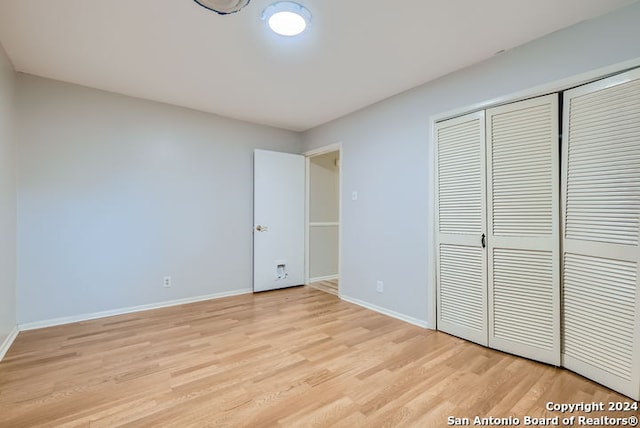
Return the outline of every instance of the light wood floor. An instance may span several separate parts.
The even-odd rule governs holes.
[[[210,427],[214,426],[243,427],[323,427],[446,427],[447,417],[557,416],[545,410],[545,402],[630,401],[573,373],[481,347],[443,333],[422,329],[339,300],[335,297],[306,286],[252,295],[246,295],[20,333],[0,367],[0,427]]]
[[[334,280],[319,281],[308,284],[309,286],[333,295],[338,295],[338,279]]]

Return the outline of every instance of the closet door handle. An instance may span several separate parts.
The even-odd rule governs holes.
[[[486,237],[484,233],[481,236],[481,242],[482,248],[485,248],[486,246]]]

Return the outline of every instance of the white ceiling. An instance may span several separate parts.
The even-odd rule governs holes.
[[[269,34],[260,18],[261,12],[272,0],[254,0],[237,14],[221,16],[203,8],[191,0],[0,0],[0,39],[16,70],[23,72],[138,97],[174,104],[238,119],[299,131],[311,128],[413,87],[554,31],[605,13],[636,0],[300,0],[313,14],[312,27],[302,37],[289,39]]]

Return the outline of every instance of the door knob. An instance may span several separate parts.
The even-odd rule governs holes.
[[[256,231],[263,232],[268,230],[268,227],[264,226],[258,225],[256,227]]]

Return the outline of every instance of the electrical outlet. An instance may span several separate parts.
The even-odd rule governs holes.
[[[383,281],[378,280],[376,284],[376,288],[378,293],[383,293],[384,289],[384,285]]]
[[[166,288],[170,288],[172,285],[172,281],[170,276],[165,276],[163,280],[163,286]]]

